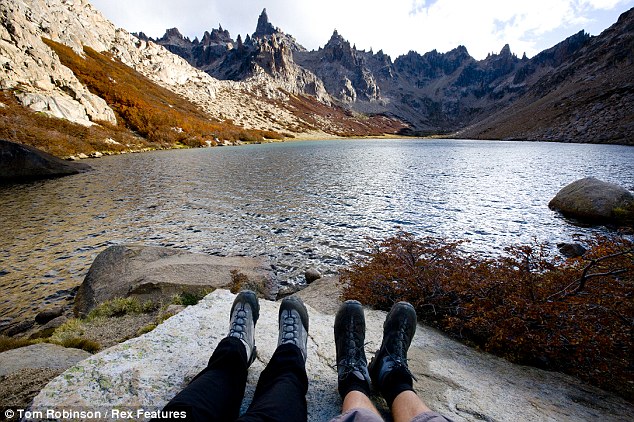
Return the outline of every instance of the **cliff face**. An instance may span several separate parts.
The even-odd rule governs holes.
[[[41,37],[63,39],[75,48],[81,48],[80,44],[94,45],[105,49],[109,41],[104,32],[115,33],[113,26],[108,27],[98,20],[86,0],[67,5],[58,0],[51,0],[47,6],[39,2],[8,1],[2,0],[0,6],[0,89],[19,89],[17,95],[21,102],[35,110],[85,125],[91,125],[93,120],[101,120],[116,123],[114,112],[109,108],[104,100],[92,94],[85,88],[68,68],[62,66],[58,58],[42,42]],[[67,11],[77,16],[74,22],[69,22],[67,26],[57,25],[51,15],[62,13]]]
[[[49,39],[69,47],[82,57],[85,47],[104,53],[116,61],[133,69],[152,82],[181,96],[197,106],[212,119],[245,128],[263,130],[276,136],[282,133],[313,133],[373,135],[396,132],[406,126],[400,121],[382,116],[359,119],[350,115],[343,108],[334,106],[321,81],[309,71],[294,64],[292,52],[302,49],[293,38],[272,27],[264,14],[252,39],[233,41],[227,31],[220,28],[204,34],[202,40],[189,41],[176,29],[170,29],[160,41],[164,46],[151,41],[142,34],[135,36],[122,29],[117,29],[85,0],[72,1],[56,0],[36,0],[28,1],[0,0],[0,89],[18,98],[21,104],[34,110],[87,125],[104,122],[118,124],[113,111],[104,100],[87,89],[71,70],[62,64],[57,54],[43,40]],[[16,142],[31,142],[27,139],[15,139]]]
[[[407,134],[449,133],[466,128],[459,136],[490,138],[542,139],[581,142],[609,142],[632,143],[631,137],[624,136],[621,120],[632,121],[632,112],[613,112],[601,114],[599,129],[602,134],[573,130],[567,126],[548,131],[549,126],[562,124],[553,121],[547,110],[534,109],[543,130],[513,130],[511,126],[522,123],[522,115],[499,122],[508,129],[493,130],[497,120],[489,120],[495,116],[509,113],[500,111],[515,104],[538,103],[548,92],[571,85],[570,75],[574,73],[584,80],[589,89],[597,92],[616,89],[617,84],[624,98],[619,98],[618,105],[628,105],[632,98],[627,79],[632,79],[631,53],[632,11],[626,12],[614,26],[599,36],[592,37],[582,31],[530,59],[514,55],[506,44],[500,52],[479,61],[471,57],[463,45],[445,53],[432,51],[422,55],[412,51],[393,60],[381,51],[376,53],[358,50],[336,31],[324,47],[314,51],[307,51],[290,36],[270,24],[265,10],[259,19],[256,31],[244,41],[233,42],[227,34],[207,55],[201,54],[198,40],[189,41],[183,53],[179,38],[171,42],[164,41],[169,35],[154,41],[189,59],[191,64],[220,79],[249,80],[256,75],[271,77],[277,85],[292,92],[312,94],[326,104],[334,103],[356,112],[369,113],[382,113],[398,117],[410,124]],[[605,108],[606,103],[596,98],[582,96],[574,106],[583,109]],[[614,64],[619,64],[622,76],[614,84],[604,77],[590,77],[612,71]],[[577,110],[569,108],[562,111],[570,118]],[[476,124],[482,121],[490,122],[486,128]]]

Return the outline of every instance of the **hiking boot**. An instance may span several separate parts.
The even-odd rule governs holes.
[[[407,360],[407,353],[416,329],[417,320],[416,313],[412,305],[406,302],[399,302],[394,305],[387,316],[384,325],[382,345],[370,363],[369,368],[371,378],[374,388],[383,393],[383,384],[387,375],[396,369],[402,368],[411,378],[414,378],[408,367]]]
[[[299,348],[305,361],[307,357],[307,344],[309,320],[308,313],[301,299],[297,297],[292,296],[283,299],[280,306],[279,313],[279,331],[278,346],[285,344],[293,344]]]
[[[334,324],[334,335],[336,347],[336,357],[338,377],[338,381],[340,385],[340,390],[345,389],[345,392],[340,391],[343,397],[348,390],[344,387],[351,382],[355,382],[367,383],[367,389],[369,389],[370,381],[364,347],[365,335],[365,321],[363,309],[361,303],[355,300],[348,300],[341,305],[337,313]],[[358,380],[349,380],[350,376]]]
[[[255,336],[254,329],[259,316],[259,303],[256,295],[253,291],[245,290],[239,293],[236,297],[231,308],[229,337],[235,337],[241,340],[244,344],[246,349],[248,366],[254,361],[256,356]]]

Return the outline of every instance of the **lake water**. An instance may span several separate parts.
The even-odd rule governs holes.
[[[381,239],[396,233],[399,228],[421,236],[428,235],[470,240],[469,249],[493,255],[507,245],[532,241],[532,237],[553,242],[568,241],[606,228],[582,228],[573,225],[546,207],[549,201],[565,184],[590,175],[634,189],[634,148],[625,146],[444,140],[347,140],[339,141],[296,142],[203,149],[166,151],[110,157],[90,161],[94,172],[52,180],[12,186],[0,186],[0,324],[28,316],[50,304],[67,301],[69,289],[80,284],[95,256],[109,245],[131,243],[166,246],[219,255],[265,256],[272,262],[279,282],[299,282],[305,269],[316,266],[322,273],[334,273],[366,248],[368,238]]]

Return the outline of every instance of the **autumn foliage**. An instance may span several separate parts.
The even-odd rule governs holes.
[[[80,153],[90,154],[96,151],[117,153],[127,150],[137,150],[156,147],[144,139],[134,135],[124,128],[111,125],[104,122],[89,127],[63,119],[55,118],[43,113],[38,113],[20,104],[11,90],[0,90],[0,103],[4,105],[0,107],[0,139],[7,140],[32,146],[59,157],[66,157]],[[108,139],[116,142],[107,143]]]
[[[248,130],[235,125],[230,122],[213,119],[191,102],[167,89],[160,86],[107,53],[101,53],[84,46],[84,57],[77,54],[69,47],[45,38],[42,40],[56,52],[63,64],[71,69],[79,80],[93,93],[103,98],[116,113],[118,122],[149,141],[165,147],[172,147],[178,144],[195,147],[206,145],[205,141],[224,140],[262,141],[266,138],[282,139],[281,135],[270,131]]]
[[[418,239],[405,232],[397,236],[373,245],[368,257],[358,259],[342,273],[345,299],[357,299],[368,305],[386,310],[395,302],[402,300],[411,302],[415,307],[421,322],[437,327],[457,338],[514,362],[567,373],[619,394],[630,400],[634,399],[634,341],[632,335],[634,323],[634,243],[622,238],[597,237],[589,242],[588,251],[583,257],[566,260],[550,256],[548,245],[537,243],[507,248],[505,255],[498,258],[488,258],[470,255],[460,249],[462,243],[433,238]]]

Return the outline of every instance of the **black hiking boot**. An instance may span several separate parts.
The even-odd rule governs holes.
[[[408,367],[407,358],[407,353],[416,329],[417,320],[416,313],[412,305],[406,302],[399,302],[394,305],[387,316],[384,325],[382,345],[370,363],[369,370],[374,388],[380,391],[390,406],[397,393],[406,389],[411,390],[413,376]],[[403,386],[409,384],[409,388]],[[388,377],[395,374],[395,377]]]
[[[236,297],[231,308],[229,337],[235,337],[241,340],[244,344],[246,349],[248,366],[255,360],[257,350],[255,344],[255,326],[259,316],[259,303],[256,295],[253,291],[245,290],[239,293]]]
[[[305,306],[300,298],[292,296],[283,299],[279,311],[279,328],[278,347],[283,344],[295,344],[301,351],[305,362],[307,355],[307,344],[309,321],[308,313]]]
[[[363,309],[361,303],[355,300],[348,300],[341,305],[337,313],[334,324],[334,335],[336,347],[336,361],[338,376],[338,388],[342,399],[350,391],[357,390],[369,395],[370,381],[364,347],[365,335],[365,321]]]

